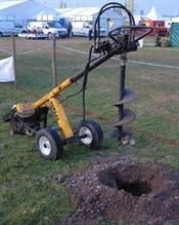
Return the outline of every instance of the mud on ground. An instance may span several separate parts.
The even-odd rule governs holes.
[[[107,224],[140,225],[162,225],[179,224],[179,173],[168,166],[154,163],[142,164],[136,163],[128,159],[124,159],[122,160],[105,162],[101,162],[88,168],[86,172],[82,173],[77,173],[65,178],[64,184],[67,188],[71,197],[71,199],[76,208],[76,213],[64,221],[60,221],[57,225],[102,225]]]

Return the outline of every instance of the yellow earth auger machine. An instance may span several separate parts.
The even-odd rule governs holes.
[[[134,93],[125,87],[125,71],[127,59],[126,54],[131,51],[136,51],[139,45],[139,40],[143,38],[153,30],[150,27],[136,26],[133,15],[126,7],[119,3],[115,2],[107,3],[101,8],[97,17],[94,23],[94,41],[89,52],[89,58],[84,70],[65,80],[35,102],[29,103],[15,104],[4,118],[4,121],[10,123],[10,132],[13,134],[27,134],[35,137],[37,148],[40,154],[44,159],[55,160],[61,157],[62,155],[64,145],[76,142],[79,142],[91,149],[97,149],[100,145],[103,139],[103,132],[99,124],[95,121],[91,119],[86,119],[85,114],[85,105],[83,105],[83,118],[78,127],[74,132],[71,127],[60,98],[61,92],[68,88],[79,80],[83,78],[83,83],[81,91],[83,98],[83,103],[85,103],[85,93],[89,72],[93,70],[115,55],[120,55],[121,64],[120,69],[119,96],[119,101],[114,105],[118,107],[119,120],[115,125],[117,131],[117,135],[119,143],[123,143],[123,141],[126,137],[127,133],[123,131],[123,126],[128,123],[132,122],[135,116],[130,110],[124,109],[124,104],[132,100],[134,96]],[[110,31],[105,39],[100,37],[100,24],[102,15],[108,10],[115,10],[115,9],[123,11],[127,18],[128,25],[120,26],[115,28]],[[54,128],[47,125],[48,110],[53,110],[57,122],[58,128]]]

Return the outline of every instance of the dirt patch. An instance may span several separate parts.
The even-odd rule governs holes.
[[[179,224],[179,173],[164,165],[152,163],[144,164],[135,163],[130,160],[121,160],[114,162],[102,163],[92,166],[84,173],[78,173],[65,179],[65,184],[71,196],[72,201],[76,208],[76,212],[72,217],[58,223],[58,224],[77,225],[118,224],[129,224],[133,225],[146,224],[150,225]],[[112,221],[109,223],[104,221]]]

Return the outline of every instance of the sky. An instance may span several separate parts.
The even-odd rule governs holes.
[[[141,10],[146,14],[149,12],[153,5],[156,9],[158,13],[162,16],[168,15],[170,16],[174,16],[179,15],[179,0],[134,0],[134,10],[135,14],[139,14],[141,11]],[[68,8],[69,7],[82,7],[97,6],[101,7],[105,4],[111,2],[118,2],[122,4],[124,4],[125,0],[111,0],[113,1],[107,0],[35,0],[54,8],[58,8],[61,2],[65,2]]]

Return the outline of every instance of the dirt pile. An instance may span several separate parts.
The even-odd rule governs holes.
[[[84,173],[78,173],[66,179],[65,184],[71,196],[72,200],[76,207],[76,213],[70,218],[58,224],[79,225],[86,225],[107,224],[103,221],[113,221],[113,224],[137,225],[142,224],[148,225],[179,224],[179,173],[166,166],[154,163],[142,164],[135,163],[129,160],[123,160],[115,162],[95,165],[91,167]]]

